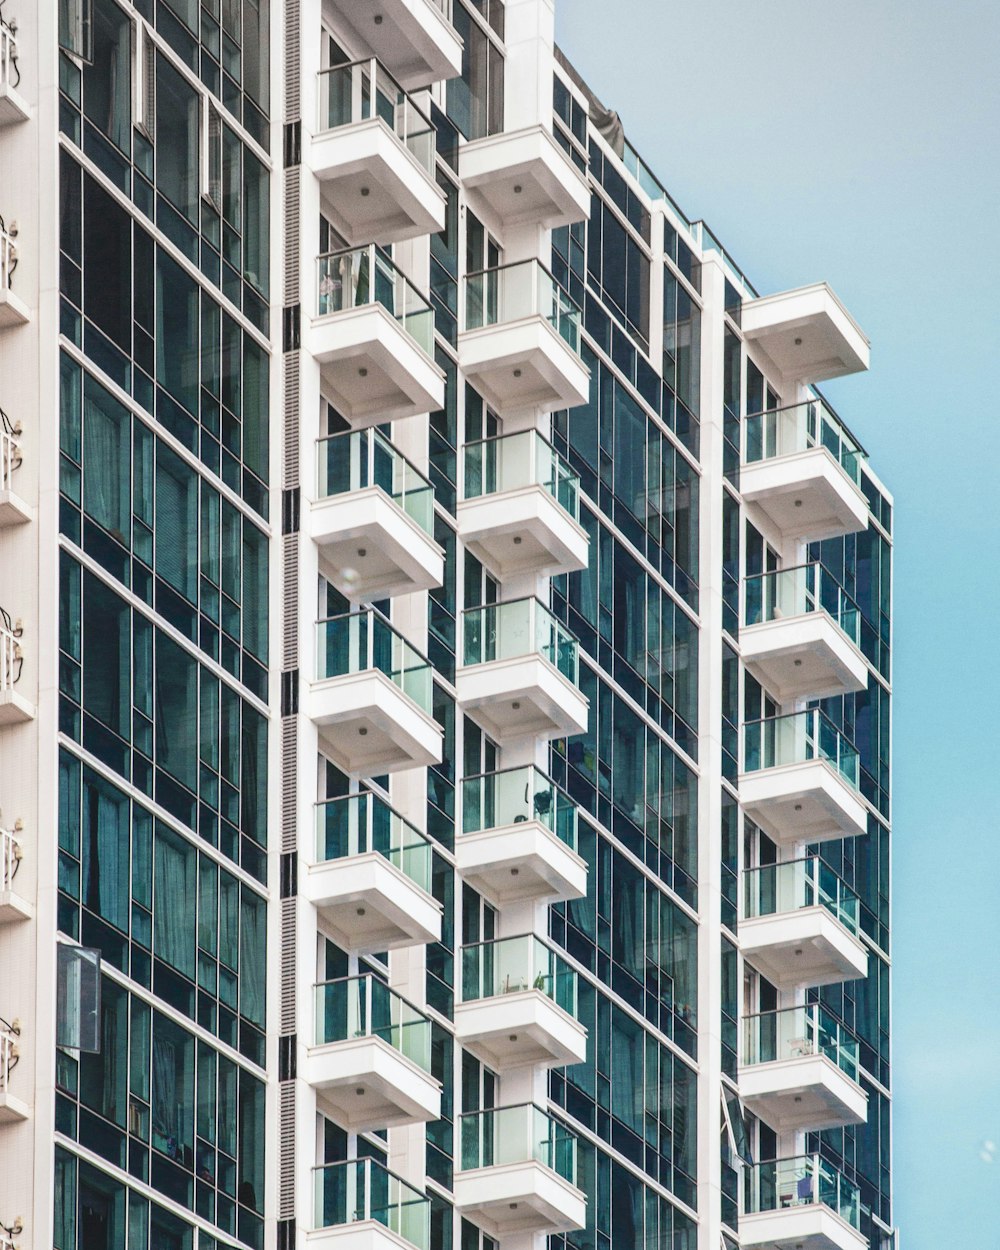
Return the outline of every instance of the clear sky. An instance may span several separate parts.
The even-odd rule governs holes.
[[[557,0],[557,41],[604,103],[620,113],[631,141],[691,219],[704,217],[762,294],[827,279],[872,340],[872,372],[823,388],[868,449],[874,468],[895,496],[893,1056],[896,1220],[903,1250],[997,1250],[1000,1186],[1000,403],[990,364],[1000,353],[1000,0]]]

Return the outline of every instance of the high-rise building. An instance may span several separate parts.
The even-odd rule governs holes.
[[[0,0],[0,1250],[542,1250],[886,1250],[894,1244],[890,1179],[889,924],[891,502],[860,445],[816,385],[868,367],[868,340],[826,283],[760,296],[704,223],[685,216],[598,98],[555,48],[552,0]]]

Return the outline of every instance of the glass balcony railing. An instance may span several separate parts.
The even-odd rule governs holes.
[[[745,419],[745,463],[749,464],[802,452],[814,447],[824,446],[856,485],[860,486],[862,461],[867,457],[836,416],[821,399],[814,399],[793,406],[750,414]]]
[[[0,408],[0,491],[13,490],[13,474],[22,464],[22,455],[18,428],[13,427],[4,411]]]
[[[431,889],[432,849],[430,842],[377,795],[368,792],[334,799],[317,805],[317,862],[321,863],[375,851],[380,854],[419,886],[429,893]]]
[[[347,1225],[362,1221],[375,1221],[418,1250],[430,1250],[430,1200],[374,1159],[365,1158],[314,1168],[315,1192],[315,1227],[319,1229]]]
[[[556,951],[536,935],[527,934],[462,947],[462,1001],[467,1002],[533,990],[542,992],[575,1019],[577,1015],[578,981],[577,974]]]
[[[536,258],[470,274],[466,278],[466,331],[518,321],[533,316],[539,316],[548,322],[559,336],[576,352],[580,352],[581,309],[548,270]]]
[[[12,278],[17,266],[17,251],[13,235],[7,229],[2,216],[0,216],[0,292],[12,290]]]
[[[860,1193],[858,1187],[819,1155],[805,1155],[748,1166],[744,1170],[744,1214],[754,1214],[811,1205],[825,1205],[854,1229],[860,1230]]]
[[[859,789],[859,756],[855,747],[817,707],[789,714],[746,723],[744,727],[744,772],[750,772],[819,760],[827,762],[854,789]]]
[[[19,624],[16,628],[8,612],[0,606],[0,692],[11,690],[20,679],[23,662],[20,640],[22,631]]]
[[[361,430],[344,432],[317,441],[318,499],[328,498],[376,486],[381,487],[405,513],[429,535],[433,533],[434,491],[430,483],[376,427]]]
[[[744,873],[744,918],[748,919],[791,912],[821,904],[855,936],[859,934],[860,899],[818,855],[801,859],[748,869]]]
[[[576,803],[548,777],[534,766],[517,768],[466,778],[462,784],[462,832],[468,834],[535,820],[541,823],[573,850],[577,850],[578,810]]]
[[[413,284],[382,251],[373,244],[365,247],[328,253],[318,257],[318,294],[317,315],[321,317],[374,304],[381,304],[401,327],[429,357],[433,355],[434,331],[434,314],[430,305]]]
[[[744,625],[750,626],[820,611],[827,613],[856,647],[860,648],[861,613],[856,603],[827,569],[821,563],[815,562],[746,578],[745,583],[745,602]]]
[[[577,638],[535,597],[467,609],[463,614],[464,628],[464,664],[472,665],[522,657],[537,653],[547,660],[570,682],[577,686],[579,661]]]
[[[17,42],[14,32],[8,24],[0,16],[0,89],[14,90],[20,85],[20,73],[18,67],[18,53]]]
[[[743,1022],[743,1042],[742,1063],[749,1066],[818,1055],[826,1057],[854,1081],[858,1081],[859,1049],[858,1039],[818,1002],[776,1011],[767,1012],[745,1018]]]
[[[419,652],[377,611],[371,609],[319,621],[317,625],[317,681],[372,670],[381,671],[428,715],[432,715],[432,669],[429,661]]]
[[[321,71],[318,76],[319,116],[318,134],[376,118],[380,119],[407,149],[428,175],[434,177],[436,153],[436,129],[426,115],[381,64],[372,58],[337,66]]]
[[[0,827],[0,891],[5,891],[13,889],[15,878],[19,868],[23,853],[22,846],[16,832]],[[21,829],[19,821],[15,829]]]
[[[535,1161],[549,1168],[572,1185],[576,1185],[577,1161],[577,1141],[576,1136],[536,1105],[529,1103],[468,1114],[460,1116],[461,1170],[467,1170],[515,1163]]]
[[[19,1058],[19,1052],[18,1043],[20,1035],[20,1028],[0,1018],[0,1092],[6,1093],[9,1088],[10,1077],[12,1069],[17,1065]]]
[[[315,986],[315,1045],[321,1046],[350,1039],[376,1036],[427,1072],[431,1071],[431,1021],[422,1012],[372,974],[321,982]]]
[[[464,497],[468,499],[540,485],[567,511],[574,520],[579,521],[579,505],[580,483],[579,477],[546,439],[536,431],[531,430],[467,444],[464,449]]]

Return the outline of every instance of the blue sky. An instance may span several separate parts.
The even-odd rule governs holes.
[[[631,140],[691,218],[704,217],[763,294],[826,278],[873,340],[871,373],[827,385],[827,394],[870,451],[873,465],[895,496],[894,781],[894,1055],[896,1223],[901,1227],[901,1250],[997,1250],[996,1212],[1000,1191],[1000,735],[1000,404],[989,365],[1000,356],[1000,3],[985,0],[557,0],[557,39],[605,104],[620,111]]]

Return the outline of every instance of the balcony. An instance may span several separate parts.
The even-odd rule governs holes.
[[[432,850],[430,842],[374,793],[368,792],[339,798],[317,805],[317,841],[315,862],[309,866],[303,892],[315,905],[324,929],[346,951],[384,951],[440,941],[442,908],[431,895]]]
[[[383,245],[442,231],[445,227],[445,197],[435,181],[436,131],[429,119],[382,65],[372,58],[326,69],[318,76],[319,126],[309,145],[308,164],[319,180],[323,210],[346,242],[353,246],[373,242]]]
[[[325,982],[315,987],[315,1043],[308,1048],[305,1079],[314,1088],[323,1107],[346,1131],[360,1133],[375,1129],[428,1122],[440,1118],[441,1086],[431,1075],[431,1020],[373,974]]]
[[[786,540],[817,541],[867,529],[869,508],[861,489],[861,463],[866,456],[822,400],[812,400],[789,407],[750,415],[744,420],[745,436],[744,462],[740,478],[740,490],[746,502],[757,504]]]
[[[584,897],[587,887],[587,864],[577,852],[577,804],[533,765],[467,778],[462,783],[462,831],[455,844],[456,865],[463,880],[498,904],[531,899],[546,899],[553,902]]]
[[[15,881],[23,854],[22,846],[18,835],[22,826],[18,821],[13,831],[0,828],[0,924],[16,922],[31,918],[34,913],[33,905],[18,891]]]
[[[587,1198],[577,1186],[577,1142],[575,1136],[535,1104],[523,1104],[460,1116],[461,1160],[454,1177],[454,1202],[459,1212],[496,1239],[509,1234],[554,1234],[585,1227]]]
[[[587,1032],[577,1019],[578,977],[556,950],[534,934],[526,934],[462,947],[462,995],[454,1010],[456,1038],[477,1057],[497,1071],[526,1066],[560,1067],[585,1061]]]
[[[380,0],[377,13],[357,4],[357,0],[332,0],[332,7],[340,21],[352,33],[351,43],[357,42],[387,66],[404,88],[412,90],[458,76],[462,68],[462,41],[452,23],[452,0]]]
[[[860,1232],[860,1195],[857,1187],[819,1155],[808,1155],[758,1164],[744,1169],[744,1201],[739,1223],[741,1248],[757,1250],[868,1250],[868,1241]]]
[[[745,579],[744,627],[740,632],[740,650],[747,668],[781,704],[800,699],[820,699],[866,689],[869,670],[860,649],[861,612],[856,603],[822,564],[812,563]]]
[[[818,1131],[865,1123],[867,1116],[867,1096],[858,1083],[858,1040],[818,1002],[749,1017],[743,1020],[743,1043],[739,1075],[740,1094],[747,1108],[781,1134],[803,1131]]]
[[[27,120],[30,116],[29,106],[18,90],[20,83],[17,42],[14,32],[8,24],[0,16],[0,127]]]
[[[20,427],[13,426],[2,409],[0,409],[0,528],[7,526],[20,524],[32,520],[32,508],[22,500],[14,490],[14,474],[23,461],[20,449]]]
[[[745,959],[782,992],[866,978],[868,971],[868,956],[859,934],[859,898],[817,855],[806,858],[744,870],[743,912],[739,926],[740,947]]]
[[[26,323],[31,315],[28,307],[12,288],[12,279],[18,263],[16,247],[14,241],[16,230],[9,231],[0,216],[0,331]]]
[[[465,327],[458,340],[459,367],[498,413],[534,408],[546,412],[583,405],[589,399],[589,371],[580,358],[580,309],[546,269],[535,259],[467,275],[465,286]]]
[[[528,598],[466,610],[463,614],[464,660],[456,675],[457,701],[464,711],[500,744],[525,735],[553,739],[587,732],[589,702],[579,689],[578,640],[537,599]]]
[[[505,131],[461,145],[459,156],[459,173],[465,190],[473,192],[503,227],[531,224],[550,229],[586,220],[590,213],[590,193],[587,180],[548,130],[540,125],[517,131]]]
[[[742,304],[741,325],[744,337],[763,350],[786,381],[812,384],[869,369],[870,342],[827,283],[818,284],[746,301]]]
[[[15,623],[7,612],[0,606],[0,727],[25,722],[34,718],[35,708],[14,688],[20,680],[23,662],[20,640],[24,632],[19,621]]]
[[[306,1244],[314,1250],[430,1250],[430,1203],[428,1198],[374,1159],[364,1158],[314,1168],[315,1198],[314,1229],[306,1233]]]
[[[428,302],[385,254],[374,246],[338,251],[317,258],[317,313],[308,330],[308,349],[321,366],[322,388],[346,422],[357,429],[439,409],[444,405],[444,375],[434,362],[434,314]]]
[[[859,759],[857,750],[820,710],[816,708],[748,723],[744,727],[744,759],[739,781],[740,796],[745,812],[782,846],[859,836],[867,832],[867,810],[859,791]]]
[[[19,1060],[19,1048],[20,1026],[18,1021],[10,1023],[0,1018],[0,1125],[26,1121],[31,1114],[29,1105],[11,1092],[11,1074]]]
[[[316,499],[311,506],[311,534],[319,549],[320,572],[352,601],[372,601],[441,586],[443,579],[443,550],[434,540],[434,490],[428,480],[376,428],[340,433],[317,443],[318,478]]]
[[[429,661],[407,642],[382,615],[370,609],[319,622],[317,628],[317,677],[311,684],[308,697],[310,718],[317,724],[321,749],[344,771],[353,777],[374,776],[441,762],[443,732],[432,716],[432,671]]]
[[[458,530],[469,549],[501,580],[520,574],[552,576],[587,568],[590,541],[579,520],[579,477],[539,432],[528,430],[469,444],[464,447],[464,497],[457,505]]]

